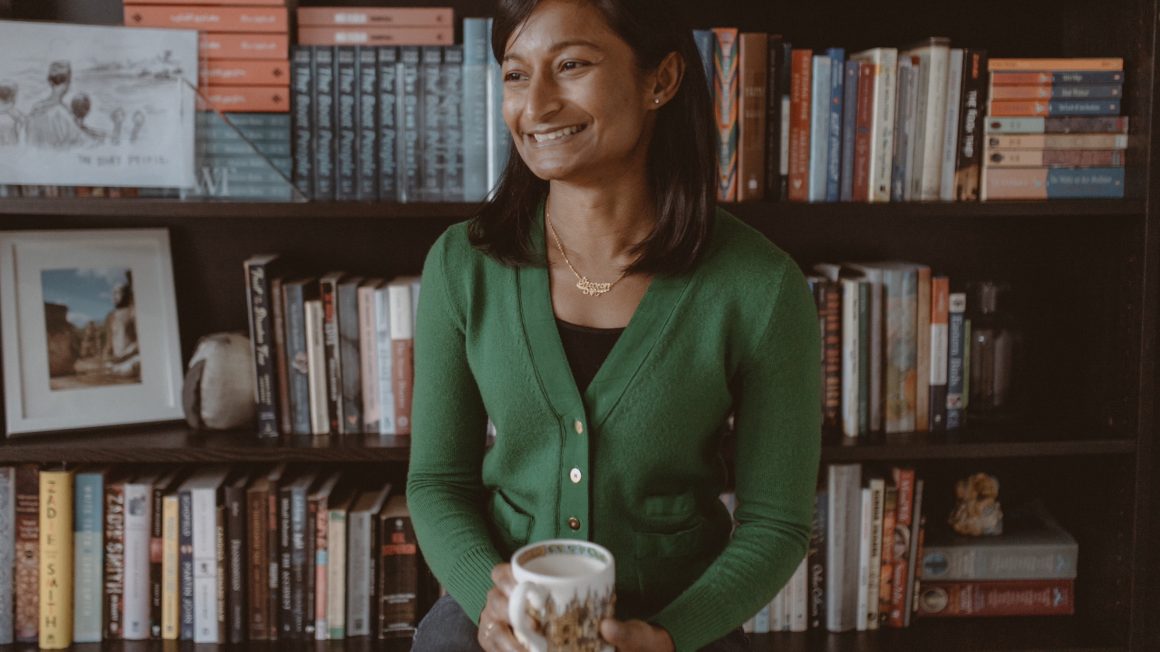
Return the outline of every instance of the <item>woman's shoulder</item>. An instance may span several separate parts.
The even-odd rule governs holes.
[[[750,279],[778,279],[786,273],[801,273],[792,257],[759,231],[724,209],[718,208],[716,213],[713,235],[704,263],[713,273],[744,276]]]
[[[432,260],[437,260],[444,271],[448,273],[465,273],[471,271],[478,271],[488,258],[470,242],[469,228],[470,220],[452,224],[438,237],[427,254],[429,267]]]

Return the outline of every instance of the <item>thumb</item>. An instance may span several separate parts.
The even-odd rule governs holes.
[[[609,643],[616,647],[628,642],[631,638],[631,628],[625,623],[610,618],[601,621],[600,628],[601,636]]]

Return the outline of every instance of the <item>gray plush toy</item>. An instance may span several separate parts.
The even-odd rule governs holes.
[[[255,418],[254,375],[250,339],[239,333],[218,333],[201,337],[184,379],[183,402],[187,422],[193,429],[231,429],[252,427]]]

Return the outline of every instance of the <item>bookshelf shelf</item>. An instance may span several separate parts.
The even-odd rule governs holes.
[[[470,203],[309,202],[274,202],[190,201],[135,199],[20,199],[0,199],[0,215],[105,216],[148,218],[193,218],[219,219],[240,218],[375,219],[417,219],[428,218],[463,219],[470,216],[477,204]],[[1135,200],[1074,200],[1076,201],[960,203],[917,202],[872,204],[839,203],[811,204],[784,202],[757,202],[741,204],[724,204],[724,208],[740,216],[772,221],[780,219],[803,219],[819,215],[855,219],[890,216],[940,218],[1088,217],[1106,219],[1139,217],[1144,211],[1144,202]]]
[[[1136,451],[1136,443],[1133,439],[1100,437],[1071,437],[1061,440],[1058,431],[1048,432],[1040,430],[969,430],[953,433],[903,433],[877,436],[866,440],[845,441],[835,437],[824,439],[822,455],[822,463],[901,460],[1001,458],[1060,456],[1096,456],[1129,455]]]

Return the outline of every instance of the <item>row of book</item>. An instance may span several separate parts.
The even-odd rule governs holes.
[[[112,466],[84,466],[73,469],[28,464],[0,467],[0,593],[0,643],[35,642],[47,650],[106,640],[188,640],[197,643],[237,643],[249,640],[321,640],[353,637],[390,638],[411,636],[422,610],[439,593],[419,556],[404,497],[387,483],[359,485],[338,473],[278,465],[266,468],[178,467],[161,472]]]
[[[969,393],[969,324],[966,319],[966,293],[950,291],[950,278],[933,274],[928,265],[897,261],[815,265],[807,277],[813,290],[823,339],[822,373],[823,383],[823,430],[862,438],[870,434],[956,430],[965,426],[966,397]]]
[[[276,255],[255,255],[246,261],[244,267],[255,375],[255,386],[259,436],[300,435],[409,435],[413,378],[414,321],[420,289],[420,278],[412,276],[391,279],[367,278],[337,271],[318,276],[294,276],[292,263]]]
[[[981,199],[1042,199],[1095,197],[1122,198],[1128,141],[1128,118],[1120,116],[1124,91],[1123,59],[1029,59],[1017,70],[992,69],[990,73],[987,131],[983,154],[983,179]]]
[[[878,47],[849,54],[840,46],[823,50],[795,47],[780,34],[751,33],[723,27],[694,32],[714,101],[718,144],[718,197],[719,201],[784,200],[810,202],[967,201],[1021,198],[1123,196],[1123,158],[1120,153],[1082,159],[1106,161],[1100,181],[1055,184],[1055,191],[1043,193],[1041,184],[1015,182],[1028,174],[1010,171],[1014,164],[984,166],[983,133],[1040,128],[1044,121],[1011,122],[1008,118],[1104,117],[1107,130],[1126,140],[1127,118],[1120,118],[1123,81],[1123,59],[988,59],[986,50],[952,47],[948,38],[929,38],[905,49]],[[1055,169],[1076,158],[1053,155],[1036,168]],[[987,188],[1001,188],[1007,192],[987,193]]]
[[[285,112],[289,110],[289,65],[288,61],[289,29],[285,0],[267,0],[255,7],[253,0],[220,0],[210,7],[198,2],[173,3],[154,0],[129,0],[124,3],[124,24],[128,27],[195,29],[199,32],[199,94],[206,103],[205,108],[234,112]]]
[[[795,573],[775,598],[744,625],[750,632],[862,631],[909,626],[913,617],[963,617],[1069,615],[1074,613],[1079,544],[1053,519],[1039,500],[1020,505],[1004,517],[1002,534],[987,536],[958,536],[946,525],[932,521],[929,526],[923,511],[924,480],[910,467],[894,467],[884,470],[853,464],[830,464],[817,493],[810,545]],[[732,493],[721,497],[731,510],[736,502]]]

